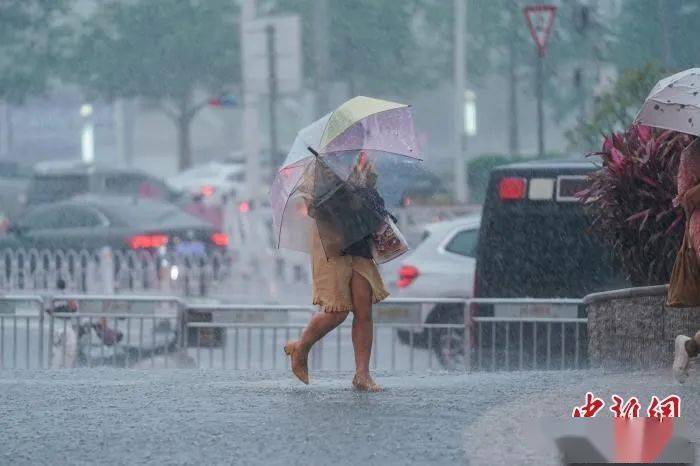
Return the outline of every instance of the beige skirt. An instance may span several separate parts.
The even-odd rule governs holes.
[[[372,303],[377,303],[387,298],[389,294],[385,287],[377,266],[374,260],[362,257],[352,256],[342,256],[327,258],[317,236],[313,242],[311,258],[312,264],[312,286],[313,304],[320,306],[324,312],[343,312],[352,311],[351,287],[350,287],[353,271],[358,273],[368,281],[372,290]]]

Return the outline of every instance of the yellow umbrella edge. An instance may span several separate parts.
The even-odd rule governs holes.
[[[333,140],[357,122],[373,114],[404,107],[408,107],[408,105],[375,98],[363,96],[357,96],[347,101],[340,106],[331,114],[321,139],[320,148],[322,150]]]

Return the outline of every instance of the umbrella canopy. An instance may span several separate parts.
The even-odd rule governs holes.
[[[689,134],[700,136],[700,68],[693,68],[678,73],[661,80],[654,86],[635,119],[635,123],[666,129],[673,130]]]
[[[270,191],[270,198],[278,246],[308,252],[312,249],[309,238],[318,233],[328,256],[340,254],[344,248],[370,234],[384,221],[389,207],[398,204],[405,188],[418,171],[419,161],[415,134],[409,105],[361,96],[352,99],[299,132],[285,161],[277,174]]]

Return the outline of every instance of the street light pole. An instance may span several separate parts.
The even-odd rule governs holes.
[[[314,0],[313,25],[314,57],[316,84],[315,99],[314,106],[315,116],[320,117],[329,111],[328,81],[329,67],[328,12],[328,0]]]
[[[468,199],[468,190],[466,172],[466,162],[464,154],[466,142],[466,136],[464,132],[464,115],[466,63],[465,49],[466,27],[466,19],[467,13],[466,0],[454,0],[455,29],[454,38],[454,120],[454,192],[455,200],[460,203],[465,203]]]
[[[277,117],[276,110],[278,94],[277,80],[276,59],[275,38],[276,34],[274,26],[270,24],[266,28],[268,67],[269,117],[269,140],[270,162],[270,169],[273,174],[278,165],[278,153],[277,130]]]
[[[255,203],[259,202],[260,172],[259,155],[260,151],[258,97],[256,90],[250,81],[250,70],[243,69],[244,78],[243,103],[243,146],[246,159],[246,179],[249,199]],[[256,0],[243,0],[241,14],[242,21],[241,34],[241,43],[243,52],[249,48],[244,42],[250,39],[246,33],[246,25],[255,19],[257,14],[256,7]]]

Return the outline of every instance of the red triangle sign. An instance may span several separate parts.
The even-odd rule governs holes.
[[[523,11],[531,33],[531,35],[538,48],[539,55],[544,56],[556,13],[557,7],[553,5],[532,5],[524,8]]]

